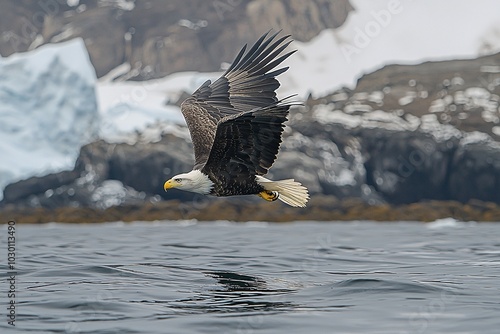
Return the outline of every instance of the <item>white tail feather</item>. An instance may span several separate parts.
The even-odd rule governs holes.
[[[310,199],[307,188],[300,183],[293,180],[295,179],[290,179],[275,181],[270,180],[260,176],[256,176],[256,181],[268,191],[273,191],[278,192],[279,196],[278,199],[287,204],[294,207],[305,207],[307,202]]]

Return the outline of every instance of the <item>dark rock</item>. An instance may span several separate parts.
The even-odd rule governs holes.
[[[362,187],[366,182],[366,175],[363,165],[363,158],[361,154],[359,138],[352,132],[337,124],[322,124],[309,119],[305,120],[306,115],[297,119],[292,114],[290,126],[293,130],[289,135],[285,136],[278,159],[269,174],[275,179],[293,177],[306,185],[312,194],[317,193],[336,196],[341,198],[360,197],[367,201],[377,202],[381,199],[368,187]]]
[[[35,177],[8,185],[4,193],[2,205],[13,204],[26,207],[45,207],[49,208],[65,206],[77,206],[103,208],[113,205],[128,204],[139,202],[146,200],[158,201],[160,196],[167,199],[193,200],[194,194],[173,190],[165,193],[163,189],[163,182],[175,174],[191,170],[193,162],[191,144],[182,138],[167,134],[159,142],[151,143],[137,143],[136,145],[107,143],[101,140],[87,145],[82,148],[73,171],[66,171],[52,174],[42,177]]]
[[[32,177],[6,186],[4,190],[4,195],[3,202],[6,204],[13,203],[26,198],[35,194],[44,194],[47,190],[57,188],[74,182],[79,176],[79,172],[75,170],[73,171],[64,171],[59,173],[51,174],[41,177]]]
[[[163,189],[163,185],[166,180],[175,175],[191,170],[194,162],[191,144],[171,134],[164,136],[160,142],[149,144],[140,144],[135,145],[119,144],[115,146],[112,154],[108,157],[109,171],[109,178],[122,181],[126,185],[132,187],[138,191],[143,191],[149,194],[157,194],[169,199],[178,198],[193,198],[190,194],[174,190],[165,193]]]
[[[461,146],[453,157],[452,166],[449,173],[449,182],[448,186],[449,198],[463,202],[467,202],[473,199],[500,203],[500,145],[488,143],[475,143]]]
[[[371,186],[389,202],[398,204],[417,202],[423,199],[436,199],[440,200],[449,199],[448,186],[448,179],[453,157],[458,146],[459,140],[454,138],[444,142],[437,142],[430,134],[406,131],[395,132],[382,129],[361,129],[361,135],[364,154],[366,158],[364,165],[366,170],[367,184]]]

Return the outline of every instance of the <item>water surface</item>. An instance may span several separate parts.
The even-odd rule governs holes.
[[[17,331],[38,333],[367,333],[498,333],[500,325],[500,224],[447,222],[435,223],[372,223],[368,222],[328,223],[307,222],[284,224],[249,223],[243,224],[221,222],[207,223],[184,222],[120,223],[77,225],[53,224],[38,226],[17,224]],[[0,333],[14,332],[7,324],[4,306],[8,303],[6,289],[2,288]],[[0,263],[2,279],[6,280],[6,249],[3,237]]]

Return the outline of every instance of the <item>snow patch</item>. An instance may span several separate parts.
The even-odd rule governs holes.
[[[461,139],[460,143],[463,147],[464,146],[471,144],[480,143],[484,143],[493,144],[492,138],[487,134],[482,132],[474,131],[470,132],[464,133],[464,137]]]
[[[129,11],[133,10],[135,7],[135,0],[99,0],[98,5],[102,7],[109,6],[120,9],[124,10]]]
[[[158,122],[186,125],[179,107],[171,104],[177,101],[183,92],[193,92],[204,82],[209,79],[213,80],[219,77],[221,73],[210,73],[184,72],[171,75],[163,79],[138,82],[112,82],[109,77],[98,81],[96,88],[100,115],[102,120],[99,132],[100,137],[106,140],[114,142],[125,141],[135,141],[135,138],[126,138],[131,134],[137,133]],[[121,70],[117,68],[117,72],[123,71],[126,66]]]
[[[500,73],[500,66],[492,65],[484,65],[480,67],[480,72],[485,73]]]
[[[484,88],[476,87],[472,87],[465,90],[465,96],[472,99],[482,100],[488,100],[491,94],[489,91]]]
[[[500,136],[500,126],[494,126],[492,129],[492,131],[495,135]]]
[[[419,121],[412,118],[408,119],[405,119],[393,114],[381,110],[377,110],[363,113],[362,115],[353,115],[340,110],[332,110],[331,105],[317,105],[312,109],[313,118],[320,123],[325,124],[340,124],[349,129],[355,128],[359,126],[370,128],[376,128],[378,127],[391,130],[408,130],[412,131],[416,130],[420,123]]]
[[[443,112],[446,110],[447,103],[446,103],[444,99],[438,99],[433,101],[432,100],[431,106],[430,106],[428,111],[432,113]]]
[[[106,209],[113,206],[117,206],[125,202],[129,197],[140,198],[141,194],[132,188],[124,186],[122,182],[117,180],[104,180],[98,188],[97,187],[91,196],[91,199],[99,209]]]
[[[360,116],[350,115],[340,110],[331,110],[328,105],[319,105],[314,107],[313,112],[313,118],[319,122],[323,124],[336,123],[341,124],[347,128],[354,128],[360,125],[362,120]]]
[[[462,138],[462,132],[454,127],[450,125],[446,124],[441,124],[438,120],[436,114],[430,114],[428,115],[423,115],[421,118],[421,123],[419,129],[424,132],[431,134],[437,141],[445,141],[449,140],[453,138]]]
[[[385,94],[381,91],[374,91],[369,95],[368,100],[371,102],[376,103],[380,105],[383,103],[384,96]]]
[[[195,23],[187,19],[182,19],[178,21],[178,25],[184,27],[194,30],[199,30],[200,28],[204,28],[208,26],[208,22],[205,20],[197,20],[199,21]]]
[[[399,105],[404,106],[409,104],[412,103],[417,96],[417,93],[415,92],[410,91],[406,92],[405,96],[399,99],[398,101]]]
[[[450,217],[446,218],[438,219],[432,222],[429,222],[426,226],[427,228],[432,229],[456,228],[458,228],[464,227],[464,222],[462,222]]]

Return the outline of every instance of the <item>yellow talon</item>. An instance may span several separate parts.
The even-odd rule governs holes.
[[[258,192],[258,196],[262,198],[267,201],[275,201],[279,196],[278,192],[270,191],[263,191],[259,193]]]

